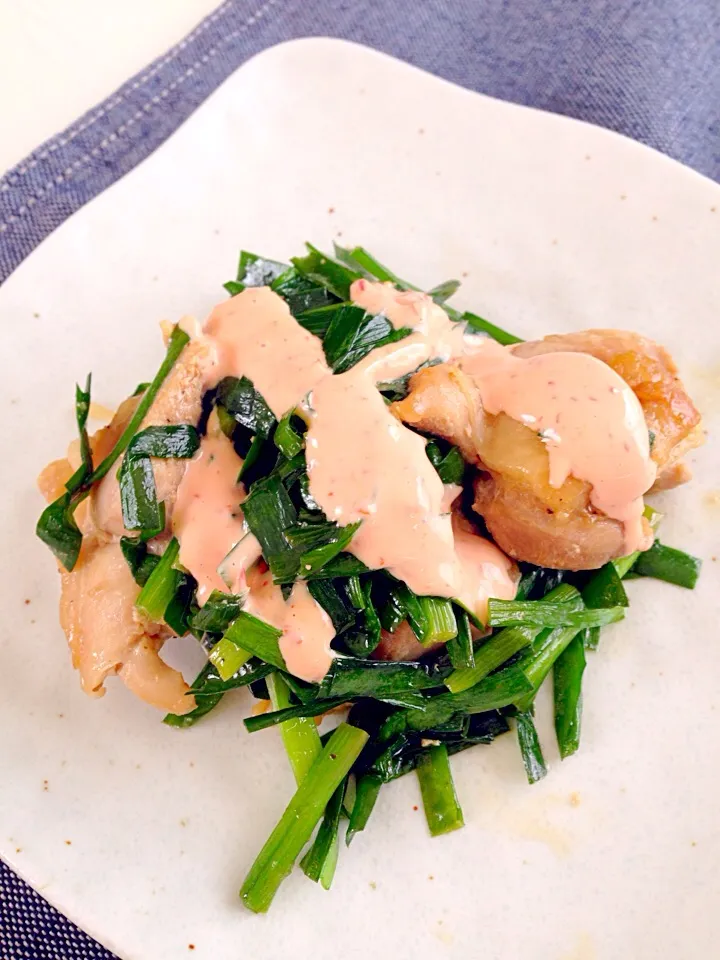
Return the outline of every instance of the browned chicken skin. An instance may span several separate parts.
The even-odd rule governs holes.
[[[598,512],[590,504],[591,485],[570,476],[558,489],[550,485],[547,450],[535,432],[502,413],[492,417],[483,411],[478,390],[472,379],[452,363],[422,369],[411,379],[408,397],[394,405],[395,414],[408,424],[443,437],[458,445],[466,459],[480,468],[476,482],[474,509],[482,515],[494,540],[509,556],[547,567],[567,569],[594,569],[624,552],[624,535],[621,523]],[[611,330],[589,330],[516,345],[512,351],[523,358],[556,351],[586,352],[608,364],[626,381],[640,401],[653,442],[651,455],[659,470],[655,489],[663,489],[688,480],[689,472],[679,458],[702,441],[699,414],[678,377],[676,366],[664,348],[637,334]]]

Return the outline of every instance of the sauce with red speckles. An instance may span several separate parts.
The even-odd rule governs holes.
[[[373,313],[382,313],[396,329],[410,328],[406,338],[373,351],[347,372],[334,375],[326,363],[321,341],[296,323],[284,301],[268,288],[250,288],[214,309],[203,330],[212,355],[205,384],[213,387],[223,376],[248,376],[278,418],[301,405],[308,424],[306,447],[310,493],[329,517],[342,525],[362,521],[348,549],[371,568],[385,567],[417,593],[460,598],[481,620],[486,618],[489,597],[511,599],[516,593],[517,569],[497,547],[475,534],[467,524],[451,521],[447,492],[425,452],[425,440],[393,417],[375,384],[410,372],[429,359],[459,357],[462,368],[478,382],[484,408],[491,414],[503,412],[540,433],[549,453],[550,483],[559,487],[570,474],[592,484],[592,504],[625,524],[628,552],[642,546],[642,495],[654,481],[647,430],[639,402],[621,378],[602,362],[581,353],[553,353],[522,359],[489,339],[465,334],[427,294],[397,290],[390,284],[357,280],[351,287],[351,301]],[[181,484],[173,525],[181,544],[180,560],[197,578],[205,598],[212,589],[228,589],[216,569],[234,545],[248,535],[239,508],[244,493],[236,478],[241,462],[225,437],[206,437]],[[282,629],[281,649],[291,672],[307,680],[319,680],[331,665],[333,625],[301,580],[295,584],[287,603],[268,572],[252,566],[259,547],[250,537],[234,583],[245,586],[243,575],[248,566],[246,609]]]
[[[643,495],[653,484],[657,470],[650,457],[649,436],[641,405],[632,390],[611,367],[590,355],[576,352],[554,352],[522,359],[492,340],[486,340],[473,355],[461,360],[460,365],[477,383],[485,410],[492,415],[502,412],[538,432],[546,447],[549,459],[549,483],[557,489],[571,475],[592,485],[590,502],[606,515],[623,523],[627,553],[650,546],[642,526]]]

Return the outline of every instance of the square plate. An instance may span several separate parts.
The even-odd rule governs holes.
[[[415,778],[407,777],[384,790],[369,829],[342,856],[331,894],[295,875],[284,884],[267,918],[249,915],[236,898],[238,883],[293,792],[292,778],[275,730],[248,736],[241,723],[249,703],[239,694],[191,732],[173,731],[114,682],[100,703],[81,695],[57,620],[58,583],[52,558],[32,533],[41,504],[33,479],[73,436],[72,383],[93,368],[96,400],[112,406],[157,367],[161,353],[156,320],[207,314],[233,269],[240,245],[284,260],[306,240],[365,244],[401,273],[427,286],[452,275],[464,279],[458,302],[527,337],[593,326],[634,328],[669,345],[714,436],[720,432],[720,188],[647,148],[589,125],[487,99],[352,44],[315,38],[273,48],[246,64],[153,156],[82,210],[40,246],[0,290],[5,329],[0,400],[5,419],[0,576],[4,597],[0,654],[0,854],[52,902],[127,960],[175,960],[179,957],[252,958],[365,956],[633,960],[714,956],[720,836],[716,807],[720,737],[720,646],[716,638],[720,504],[718,443],[694,453],[695,481],[658,501],[667,511],[662,537],[706,559],[700,585],[694,593],[649,581],[632,583],[630,616],[608,632],[586,671],[584,736],[580,755],[559,763],[546,704],[540,722],[552,774],[528,788],[512,736],[453,760],[467,828],[438,840],[428,839]]]

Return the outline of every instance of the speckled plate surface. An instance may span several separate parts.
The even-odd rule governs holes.
[[[5,336],[0,365],[0,404],[4,417],[0,653],[0,854],[50,900],[126,960],[171,960],[191,954],[216,960],[382,956],[554,960],[693,960],[715,956],[719,866],[720,645],[716,635],[720,578],[712,555],[720,549],[720,464],[717,439],[693,455],[693,484],[663,498],[665,540],[692,550],[707,561],[695,593],[651,582],[632,583],[630,616],[607,632],[586,673],[584,736],[580,755],[560,764],[545,704],[540,720],[551,774],[530,789],[511,736],[453,759],[467,828],[430,841],[412,776],[384,790],[369,829],[342,858],[331,894],[296,874],[283,886],[268,917],[249,915],[235,896],[241,879],[294,789],[276,731],[247,736],[240,720],[249,707],[243,695],[230,699],[195,730],[177,733],[113,682],[103,701],[82,696],[57,620],[58,582],[52,558],[32,534],[41,503],[33,478],[72,438],[72,383],[93,369],[96,399],[111,406],[156,369],[162,352],[156,321],[207,312],[232,274],[239,245],[284,259],[307,238],[326,248],[334,237],[365,244],[402,273],[427,286],[453,275],[465,281],[458,301],[526,337],[603,324],[638,329],[670,346],[715,438],[720,435],[720,188],[651,150],[591,126],[480,97],[365,49],[337,41],[307,40],[273,48],[245,65],[151,158],[73,217],[29,258],[0,290]]]

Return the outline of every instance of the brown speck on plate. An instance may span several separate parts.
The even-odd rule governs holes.
[[[70,840],[65,840],[64,843],[68,846],[72,845],[72,841]]]
[[[335,207],[334,206],[330,206],[328,209],[328,214],[334,214],[335,211]]]
[[[188,945],[188,950],[195,950],[195,945],[191,943],[189,944]]]
[[[26,605],[29,605],[31,602],[32,601],[28,598],[27,597],[24,601],[25,606]]]
[[[416,811],[419,809],[418,806],[419,805],[413,805],[413,810]]]

